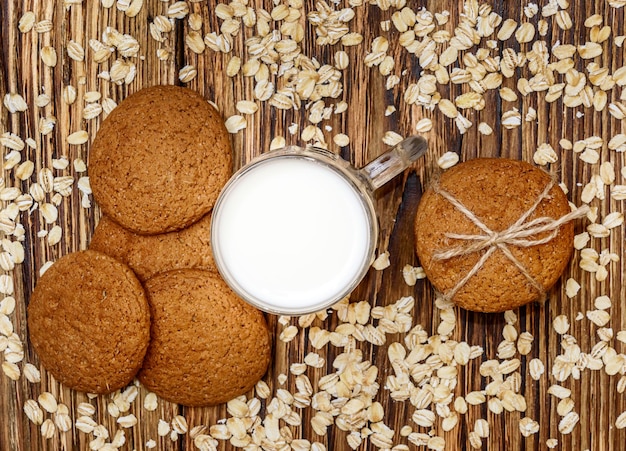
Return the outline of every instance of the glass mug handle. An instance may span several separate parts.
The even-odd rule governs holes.
[[[417,136],[410,136],[399,143],[391,149],[374,160],[357,172],[367,181],[371,190],[374,191],[388,182],[407,168],[420,157],[425,154],[428,148],[428,143],[423,137]]]

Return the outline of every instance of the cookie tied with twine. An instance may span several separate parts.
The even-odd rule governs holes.
[[[525,162],[506,159],[481,158],[462,163],[448,170],[427,189],[422,198],[415,218],[416,250],[427,277],[442,295],[465,309],[484,312],[497,312],[512,309],[534,301],[544,301],[548,290],[554,285],[569,262],[573,248],[574,220],[585,215],[589,209],[583,208],[571,211],[566,196],[548,173]]]

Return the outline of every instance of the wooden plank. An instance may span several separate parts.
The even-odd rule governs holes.
[[[366,36],[362,45],[346,48],[351,65],[342,72],[343,93],[326,104],[347,101],[349,111],[321,123],[326,143],[339,131],[351,137],[349,148],[332,148],[359,168],[386,150],[381,139],[389,129],[405,135],[413,133],[415,123],[424,116],[433,120],[428,156],[375,195],[380,224],[379,251],[389,251],[392,265],[383,271],[371,271],[352,295],[352,301],[366,300],[373,306],[388,306],[404,296],[414,296],[413,325],[422,325],[429,334],[436,334],[440,319],[431,286],[423,279],[411,288],[403,282],[402,267],[420,264],[414,252],[413,218],[423,190],[438,172],[437,159],[448,150],[459,154],[462,161],[477,157],[500,156],[532,161],[537,145],[549,142],[559,154],[559,162],[548,167],[569,189],[569,198],[579,203],[581,191],[599,167],[582,162],[579,155],[559,147],[559,139],[579,140],[594,136],[609,138],[626,130],[626,124],[611,117],[606,109],[599,113],[589,108],[566,109],[560,100],[547,104],[543,93],[519,96],[516,102],[503,101],[494,90],[485,94],[486,109],[463,112],[474,125],[464,134],[438,111],[403,102],[404,88],[419,79],[421,69],[416,59],[398,44],[396,32],[383,33],[380,22],[391,19],[393,8],[384,11],[373,5],[359,6],[349,28]],[[35,171],[51,166],[53,158],[88,159],[89,145],[69,146],[67,135],[84,128],[92,140],[103,117],[86,121],[81,117],[87,91],[97,91],[118,103],[131,93],[153,84],[180,84],[179,69],[190,63],[197,69],[197,76],[187,85],[215,103],[225,118],[236,113],[236,101],[253,98],[254,80],[248,77],[224,75],[231,55],[208,50],[197,56],[183,42],[190,28],[187,18],[173,21],[174,29],[161,44],[151,38],[149,27],[155,16],[165,14],[173,1],[146,0],[137,17],[129,18],[115,7],[106,10],[96,1],[85,1],[66,8],[61,1],[10,0],[1,4],[0,96],[19,92],[30,106],[25,113],[12,114],[0,106],[0,134],[9,131],[36,141],[36,149],[26,148],[21,154],[35,163]],[[597,251],[606,249],[620,256],[620,261],[610,264],[610,277],[603,283],[579,268],[580,256],[578,252],[545,305],[531,305],[517,310],[516,330],[534,335],[532,353],[520,358],[521,390],[528,404],[525,413],[492,414],[485,405],[471,406],[453,430],[445,433],[438,419],[432,431],[446,439],[447,449],[468,449],[468,437],[478,419],[487,419],[492,433],[482,441],[485,449],[546,449],[546,440],[557,437],[560,449],[622,449],[626,439],[626,430],[614,428],[615,417],[626,410],[626,396],[616,390],[620,375],[610,376],[603,371],[583,371],[580,380],[569,378],[561,384],[571,390],[580,421],[570,435],[558,433],[557,399],[548,394],[555,360],[563,351],[560,337],[552,330],[552,319],[563,313],[572,321],[570,333],[587,354],[598,341],[597,328],[586,319],[574,320],[578,314],[592,310],[595,297],[607,294],[613,301],[610,324],[615,333],[626,328],[626,288],[623,284],[624,231],[622,225],[608,237],[591,241]],[[0,375],[0,418],[12,420],[0,422],[0,449],[33,450],[87,449],[94,436],[77,430],[75,426],[46,440],[23,413],[23,404],[47,390],[68,407],[71,419],[77,419],[79,402],[95,405],[94,420],[105,427],[112,437],[120,429],[108,396],[94,398],[63,388],[42,369],[41,383],[30,384],[22,375],[17,382]],[[97,206],[82,208],[78,189],[59,205],[59,222],[64,232],[60,245],[49,247],[37,232],[50,229],[38,212],[23,213],[25,261],[11,272],[15,285],[16,311],[9,316],[17,334],[26,343],[24,361],[38,365],[37,355],[27,343],[26,308],[41,267],[65,254],[86,248],[100,213]],[[141,408],[146,391],[142,387],[129,412],[137,416],[138,425],[125,431],[126,444],[121,449],[144,449],[147,440],[155,440],[158,449],[196,449],[190,432],[174,439],[158,436],[159,419],[170,423],[178,414],[185,418],[190,429],[204,426],[203,433],[229,416],[225,405],[212,408],[186,408],[160,400],[156,412]],[[281,110],[259,101],[259,111],[247,118],[247,128],[233,136],[235,169],[267,150],[273,137],[284,137],[288,144],[301,144],[300,133],[309,124],[306,110]],[[272,392],[297,389],[289,367],[314,351],[326,360],[323,368],[306,370],[315,390],[322,375],[334,372],[333,362],[344,350],[330,345],[318,350],[310,344],[311,329],[303,329],[292,342],[284,343],[278,338],[284,326],[272,315],[268,320],[274,336],[273,360],[265,379]],[[611,42],[624,28],[624,8],[614,9],[605,2],[572,2],[568,9],[573,21],[574,29],[562,32],[550,18],[546,45],[589,39],[583,18],[599,13],[614,30],[597,62],[613,71],[624,65],[624,50]],[[388,334],[385,346],[358,343],[364,359],[377,366],[380,388],[376,397],[385,411],[384,423],[394,430],[394,444],[408,443],[399,430],[407,424],[418,432],[428,432],[410,420],[415,408],[407,401],[394,401],[385,386],[387,376],[394,374],[386,353],[390,343],[403,341],[404,334]],[[118,86],[97,76],[111,69],[115,56],[100,64],[93,63],[89,39],[100,39],[109,26],[138,39],[141,58],[131,58],[138,72],[131,84]],[[458,310],[456,325],[450,339],[484,347],[484,359],[496,358],[505,322],[503,316],[478,314]],[[362,63],[374,36],[390,35],[389,54],[394,56],[401,84],[386,91],[384,76]],[[298,409],[302,424],[289,427],[293,436],[321,442],[330,450],[347,450],[346,432],[332,426],[324,436],[312,430],[313,408]],[[458,383],[453,388],[454,398],[484,388],[488,380],[479,376],[481,358],[459,369]],[[306,33],[301,50],[323,64],[333,64],[333,54],[343,47],[315,45],[315,30],[303,16],[300,20]],[[202,16],[202,33],[219,30],[221,22],[215,15],[216,0],[189,3],[190,12]],[[25,11],[33,11],[38,19],[52,19],[52,30],[47,33],[20,33],[16,26]],[[433,11],[449,10],[451,19],[443,28],[453,33],[463,7],[459,1],[419,2]],[[522,3],[494,1],[493,10],[506,18],[537,23],[525,17]],[[623,201],[608,198],[594,201],[600,220],[610,212],[623,210]],[[522,115],[522,125],[509,131],[500,125],[501,114],[516,107]],[[69,58],[64,47],[69,38],[84,45],[87,57],[82,63]],[[44,67],[38,52],[45,44],[56,48],[59,63],[53,68]],[[601,150],[601,161],[611,161],[618,172],[625,165],[624,154],[608,150],[604,145]],[[519,421],[527,416],[541,425],[538,433],[524,439],[519,431]],[[536,357],[546,363],[546,374],[537,382],[529,377],[529,361]],[[40,117],[56,117],[54,131],[45,137],[38,133]],[[580,293],[572,299],[566,297],[564,281],[571,277],[582,283]],[[451,98],[468,91],[467,85],[438,86],[443,97]],[[317,318],[312,325],[332,330],[340,324],[336,311],[323,320]],[[241,54],[253,30],[244,30],[234,41],[235,53]],[[64,86],[76,87],[77,99],[71,106],[62,101]],[[532,43],[518,45],[513,38],[497,48],[511,47],[517,51],[530,51]],[[514,77],[504,80],[503,85],[516,91],[517,80],[527,73],[519,69]],[[33,105],[40,93],[48,93],[53,101],[41,109]],[[29,187],[4,170],[6,186]],[[476,128],[481,121],[493,127],[493,135],[481,135]],[[170,47],[171,55],[165,62],[157,59],[157,48]],[[614,340],[610,343],[618,353],[625,353],[624,345]],[[524,120],[531,107],[536,110],[537,120]],[[272,1],[249,3],[272,10]],[[305,1],[304,12],[316,9],[314,1]],[[389,104],[398,110],[387,117],[384,112]],[[288,129],[294,122],[299,128],[293,135]],[[577,60],[577,69],[583,71],[586,63]],[[230,449],[228,442],[221,442],[220,449]],[[625,182],[619,172],[615,184]],[[359,449],[373,449],[366,441]],[[261,413],[265,414],[267,406],[263,400]],[[299,324],[296,317],[285,322]],[[616,100],[622,88],[613,91]],[[290,375],[282,385],[281,375]]]

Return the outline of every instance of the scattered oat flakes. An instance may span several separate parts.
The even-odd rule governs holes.
[[[56,51],[53,47],[47,46],[43,46],[40,51],[40,56],[42,61],[46,66],[51,67],[55,67],[57,63],[57,55]]]
[[[545,368],[543,362],[539,359],[535,358],[531,360],[529,364],[529,368],[530,374],[533,380],[539,380],[541,376],[545,371]]]
[[[408,264],[403,267],[402,273],[403,271],[403,277],[406,284],[410,286],[414,286],[418,280],[424,279],[426,276],[424,271],[422,267],[414,267]]]
[[[187,83],[194,79],[197,75],[197,69],[192,65],[186,65],[180,69],[178,76],[179,76],[179,80],[184,83]]]
[[[246,121],[244,117],[240,115],[232,115],[225,121],[225,125],[229,133],[235,134],[241,130],[246,128]]]
[[[528,437],[538,432],[539,432],[539,424],[534,420],[528,417],[525,417],[520,420],[519,424],[519,428],[521,433],[524,437]]]
[[[459,162],[459,157],[458,153],[454,152],[448,151],[439,158],[437,162],[438,166],[442,169],[448,169],[455,165]]]
[[[340,147],[344,147],[349,145],[350,141],[349,137],[346,134],[340,133],[338,134],[337,134],[333,137],[333,141],[336,145]]]
[[[34,12],[30,11],[26,11],[19,20],[18,24],[18,28],[20,32],[25,33],[31,31],[35,23],[36,19]]]
[[[390,266],[389,252],[387,250],[386,252],[379,254],[372,264],[373,268],[379,271],[384,269]]]
[[[280,334],[279,339],[284,342],[289,342],[293,340],[296,336],[298,332],[298,328],[293,325],[291,325],[282,330]]]
[[[6,93],[3,100],[4,105],[10,113],[24,112],[29,108],[24,99],[20,94],[14,93]]]
[[[427,118],[421,118],[415,125],[415,131],[418,133],[426,133],[432,130],[433,124],[431,119]]]
[[[258,109],[258,105],[254,102],[252,101],[243,100],[237,102],[236,107],[237,111],[243,114],[251,114],[255,113]]]
[[[87,132],[84,130],[80,130],[70,134],[67,138],[67,140],[68,144],[75,145],[81,145],[85,143],[89,140],[89,136]]]
[[[501,121],[502,126],[508,129],[512,129],[517,127],[521,125],[521,114],[514,108],[513,110],[509,110],[505,112],[502,116]]]
[[[389,146],[393,146],[399,143],[404,139],[402,136],[395,132],[391,131],[387,131],[383,137],[383,142]]]
[[[558,425],[558,430],[563,434],[567,434],[571,433],[574,428],[578,423],[579,419],[579,415],[573,411],[566,414],[561,420]]]
[[[485,122],[481,122],[478,126],[478,132],[484,135],[490,135],[493,133],[493,129],[486,123]]]
[[[573,278],[569,278],[566,283],[566,285],[565,289],[567,297],[572,298],[577,295],[580,289],[581,288],[579,283],[575,280]]]

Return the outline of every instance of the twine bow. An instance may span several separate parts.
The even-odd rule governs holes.
[[[480,234],[468,234],[446,233],[445,237],[468,242],[469,244],[457,246],[449,249],[436,251],[432,257],[436,260],[448,260],[455,257],[467,255],[486,250],[478,261],[468,273],[458,281],[456,285],[444,295],[444,299],[451,300],[462,287],[478,272],[493,253],[499,249],[518,269],[538,293],[541,300],[545,300],[546,293],[543,285],[536,280],[527,269],[512,253],[508,246],[525,247],[531,247],[547,243],[556,237],[561,226],[571,221],[584,216],[589,212],[589,207],[585,205],[557,219],[542,217],[527,221],[543,200],[549,197],[549,193],[554,185],[554,181],[550,181],[530,209],[523,213],[518,220],[507,229],[497,232],[490,229],[470,210],[461,202],[448,192],[441,188],[437,182],[433,184],[433,191],[443,197],[462,213],[477,227],[484,233]],[[532,237],[549,232],[546,236],[539,238]]]

